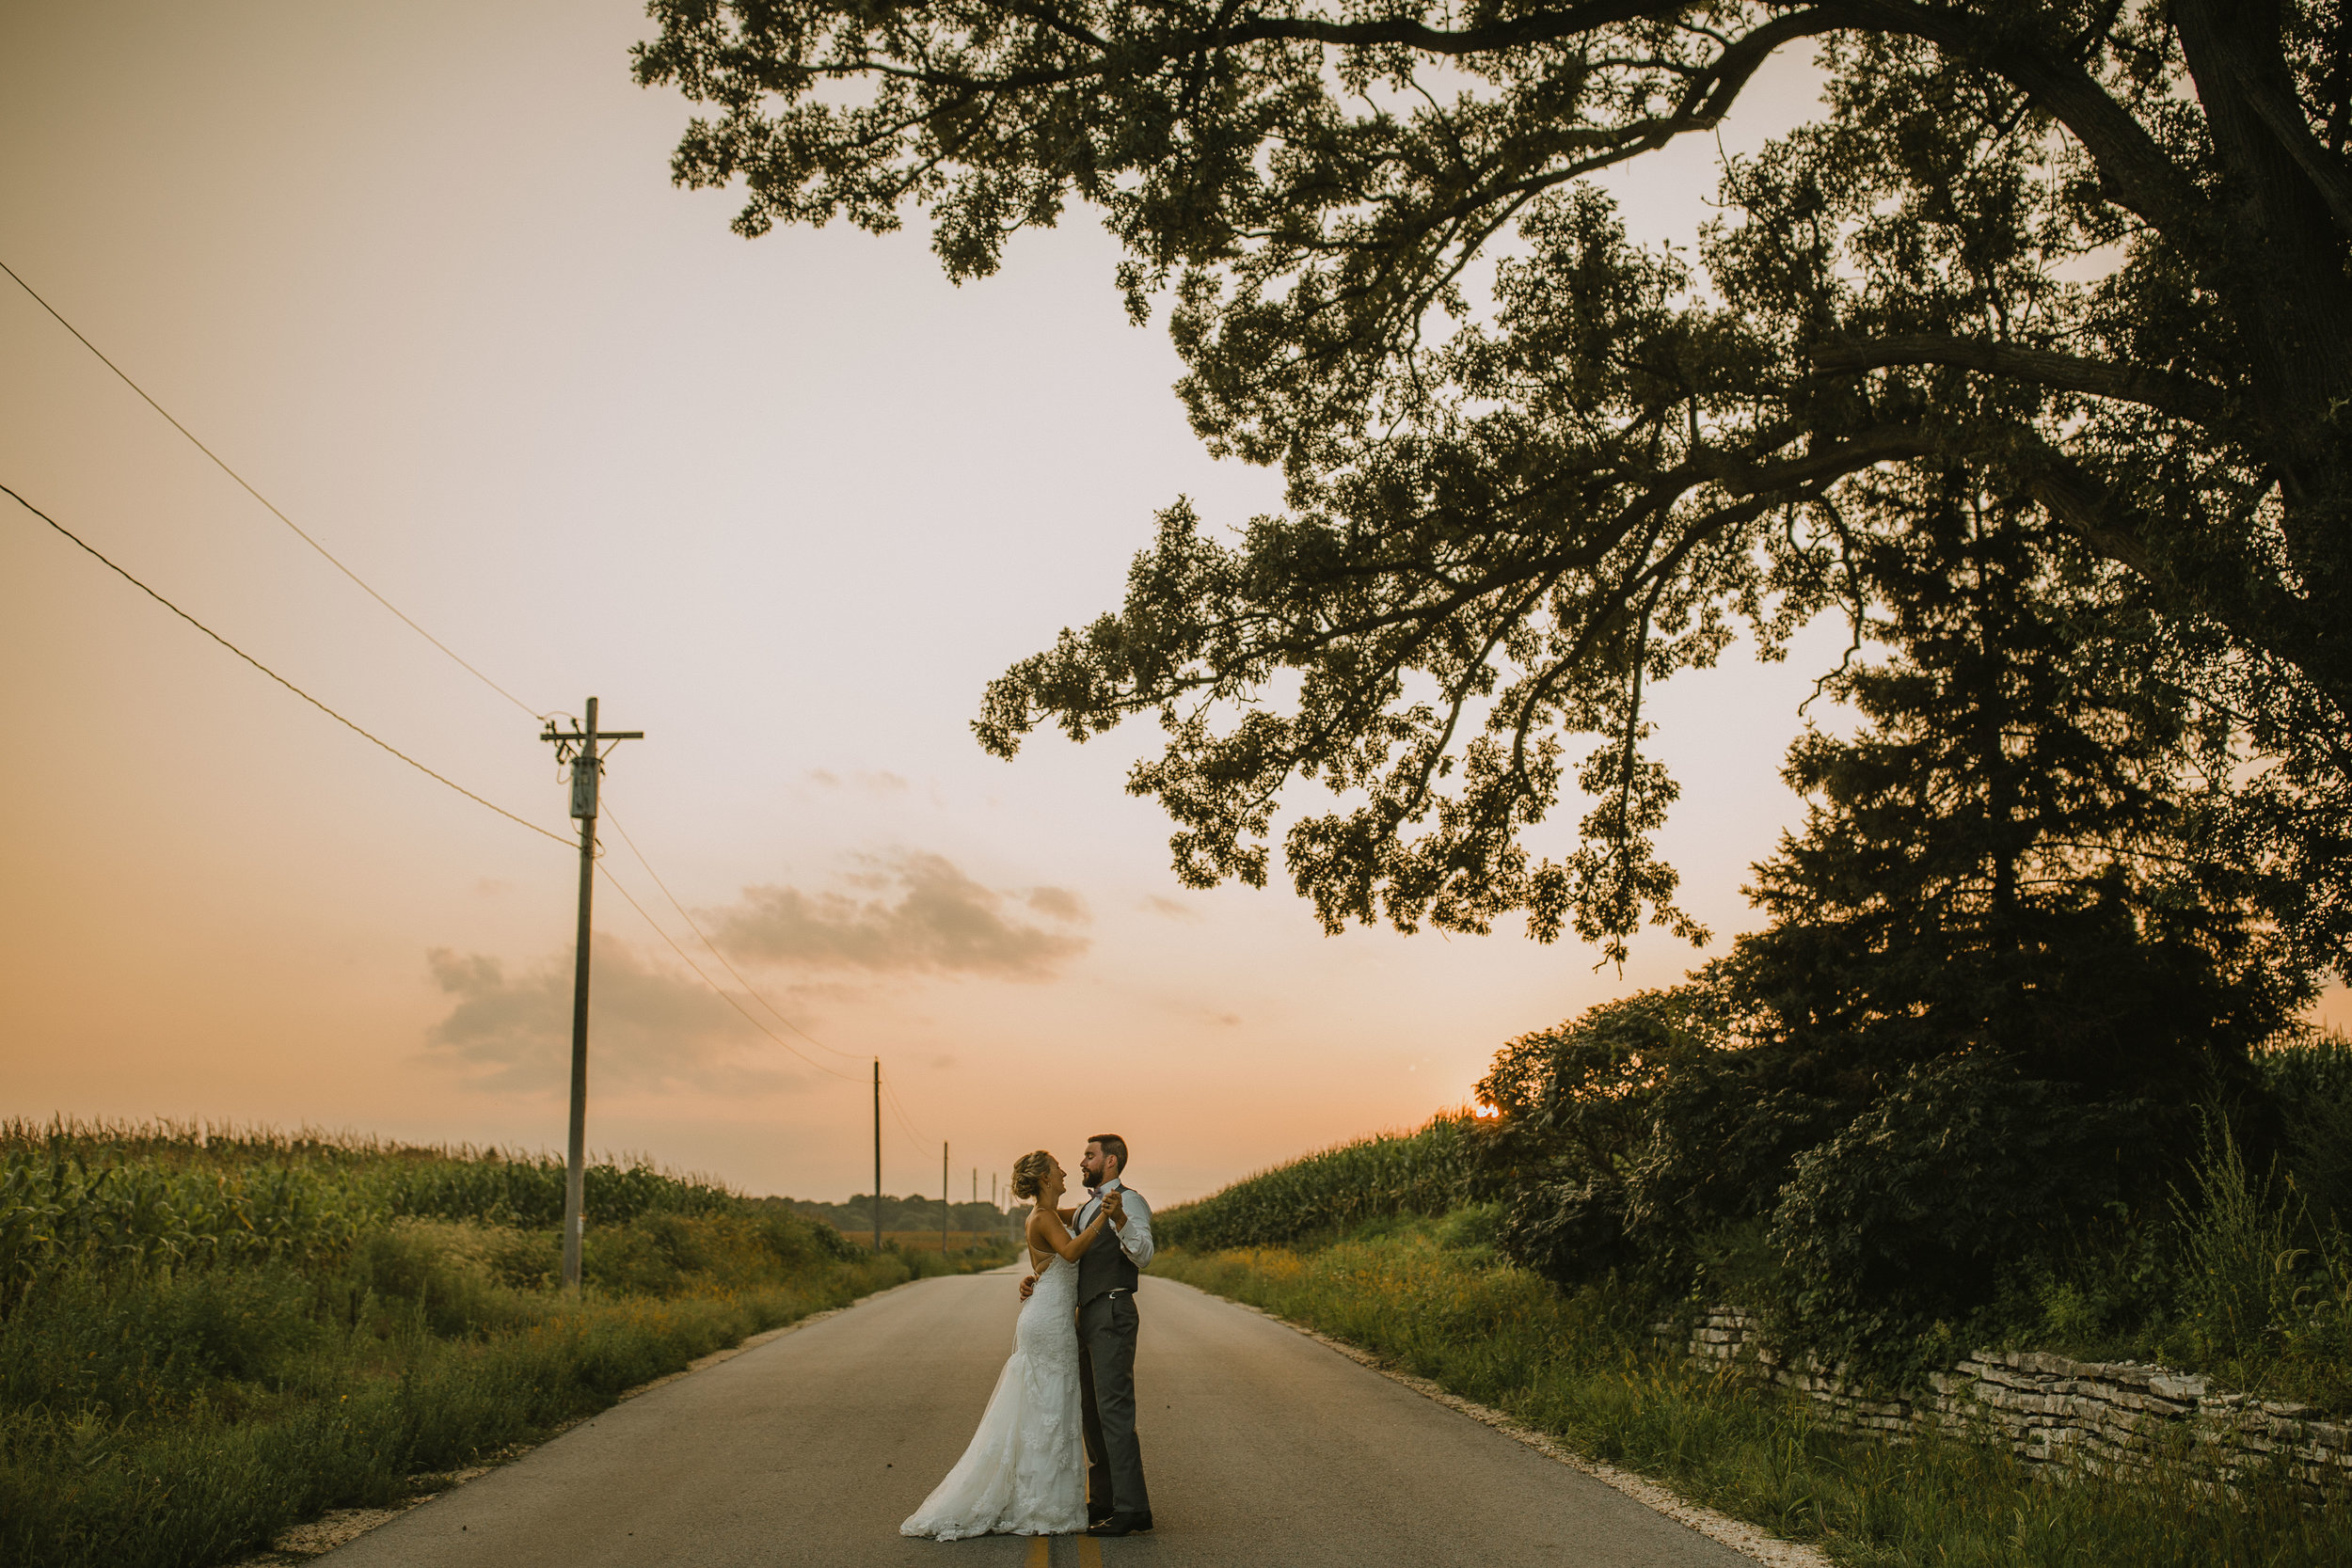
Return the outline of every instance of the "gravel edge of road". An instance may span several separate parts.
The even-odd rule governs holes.
[[[824,1309],[760,1333],[695,1359],[683,1370],[623,1390],[605,1410],[578,1418],[552,1429],[539,1444],[517,1444],[499,1453],[493,1463],[450,1473],[435,1491],[420,1494],[390,1508],[333,1510],[317,1519],[289,1528],[267,1550],[241,1560],[233,1568],[281,1568],[318,1560],[341,1546],[443,1494],[518,1459],[538,1447],[630,1400],[921,1281],[911,1279],[861,1297],[842,1307]]]
[[[1647,1507],[1771,1568],[1835,1568],[1831,1559],[1817,1546],[1781,1540],[1744,1521],[1684,1500],[1646,1478],[1581,1455],[1553,1437],[1504,1413],[1450,1392],[1437,1383],[1388,1365],[1372,1353],[1250,1304],[1200,1291],[1223,1303],[1258,1315],[1311,1339],[1410,1390],[1466,1416],[1557,1462],[1586,1474]],[[1184,1284],[1181,1281],[1158,1280],[1165,1284]]]

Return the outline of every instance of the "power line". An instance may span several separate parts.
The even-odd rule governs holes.
[[[547,717],[487,675],[392,603],[300,526],[163,405],[2,260],[0,268],[40,307],[205,457],[329,564],[415,633],[505,701],[533,718]],[[121,567],[13,489],[0,483],[0,489],[70,542],[232,654],[315,708],[404,763],[496,814],[570,848],[571,841],[495,804],[397,749],[276,673]],[[742,988],[782,1024],[818,1049],[847,1060],[863,1060],[816,1038],[780,1010],[743,977],[709,940],[608,808],[606,813],[637,860],[704,946]],[[837,1078],[850,1077],[807,1055],[765,1024],[713,981],[597,858],[606,879],[699,979],[763,1034],[810,1066]],[[883,1094],[898,1125],[919,1148],[928,1147],[890,1083],[883,1082]]]
[[[927,1149],[930,1139],[916,1130],[910,1115],[897,1095],[893,1082],[885,1076],[883,1083],[883,1096],[902,1129],[918,1148]]]
[[[570,848],[572,841],[508,811],[441,774],[378,737],[264,665],[128,572],[8,486],[0,483],[0,490],[88,555],[249,665],[330,718],[412,768],[500,816]]]
[[[699,979],[764,1035],[813,1068],[845,1081],[857,1082],[861,1080],[834,1069],[810,1057],[768,1027],[731,995],[719,987],[652,917],[599,859],[598,868],[612,886],[679,958]]]
[[[399,609],[289,517],[146,391],[12,269],[0,261],[0,268],[86,348],[219,468],[328,562],[407,626],[500,696],[534,718],[546,717],[484,673]]]
[[[818,1039],[780,1011],[739,972],[710,940],[660,877],[606,801],[601,804],[602,815],[620,834],[627,847],[676,912],[716,960],[759,1004],[779,1022],[811,1044],[842,1058],[865,1063],[869,1057],[850,1055]],[[718,987],[616,879],[607,868],[605,876],[673,951],[712,990],[772,1039],[794,1050]],[[917,1148],[927,1149],[930,1140],[916,1130],[890,1078],[882,1080],[884,1100],[900,1128]],[[864,1081],[830,1069],[794,1049],[800,1059],[846,1081]]]
[[[656,871],[607,803],[603,813],[661,893],[710,954],[745,990],[785,1026],[809,1043],[843,1059],[864,1063],[867,1057],[840,1051],[819,1040],[784,1014],[738,971],[714,944]]]
[[[0,268],[39,306],[197,450],[329,564],[415,633],[505,701],[533,718],[547,717],[487,675],[392,603],[300,526],[163,405],[12,268],[0,260]],[[506,818],[569,847],[569,840],[511,813],[407,755],[285,679],[128,572],[9,487],[0,483],[1,490],[81,549],[263,674],[389,754],[450,788]],[[688,912],[615,817],[612,823],[641,865],[715,959],[776,1020],[810,1044],[844,1060],[863,1060],[816,1038],[780,1010],[739,974]],[[809,1065],[838,1078],[850,1077],[808,1056],[768,1027],[710,979],[609,870],[599,864],[607,879],[702,982],[771,1039]],[[884,1083],[884,1096],[901,1128],[919,1147],[928,1147],[891,1085]]]

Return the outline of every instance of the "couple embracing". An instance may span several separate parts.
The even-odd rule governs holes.
[[[1024,1156],[1014,1166],[1012,1193],[1034,1201],[1025,1232],[1032,1275],[1023,1281],[1014,1346],[965,1454],[901,1528],[901,1534],[952,1540],[993,1533],[1126,1535],[1153,1528],[1136,1430],[1134,1368],[1138,1324],[1134,1291],[1153,1250],[1148,1204],[1120,1180],[1128,1159],[1124,1139],[1105,1133],[1088,1141],[1080,1174],[1091,1196],[1074,1209],[1058,1207],[1068,1180],[1058,1162],[1045,1149]]]

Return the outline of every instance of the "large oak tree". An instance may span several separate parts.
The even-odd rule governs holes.
[[[1821,4],[1350,0],[656,0],[637,74],[711,106],[676,150],[679,180],[745,188],[740,231],[841,217],[881,231],[923,208],[952,276],[989,273],[1009,234],[1089,202],[1127,250],[1120,280],[1138,320],[1167,300],[1191,419],[1213,451],[1284,467],[1290,505],[1224,544],[1178,504],[1134,567],[1125,604],[993,684],[978,732],[1003,754],[1045,721],[1082,739],[1138,711],[1160,714],[1169,741],[1131,781],[1172,813],[1182,876],[1263,879],[1279,792],[1307,775],[1340,796],[1287,831],[1287,865],[1322,917],[1477,930],[1514,909],[1546,940],[1571,927],[1614,954],[1645,918],[1692,931],[1648,845],[1676,789],[1644,750],[1648,689],[1717,656],[1744,623],[1771,652],[1813,615],[1882,600],[1864,543],[1902,526],[1878,477],[1966,467],[2142,583],[2158,611],[2146,657],[2184,691],[2207,786],[2199,831],[2272,874],[2280,918],[2308,959],[2342,968],[2352,930],[2352,20],[2339,0],[1834,0]],[[1720,214],[1692,252],[1635,247],[1583,176],[1719,126],[1771,55],[1813,51],[1827,76],[1819,119],[1724,171]],[[1590,803],[1577,849],[1539,861],[1525,845],[1572,776]]]

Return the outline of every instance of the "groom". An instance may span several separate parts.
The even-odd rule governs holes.
[[[1077,1315],[1084,1435],[1089,1457],[1089,1534],[1119,1537],[1152,1530],[1152,1522],[1136,1428],[1134,1365],[1139,1324],[1135,1297],[1141,1269],[1153,1255],[1149,1204],[1120,1180],[1129,1154],[1124,1140],[1114,1133],[1089,1138],[1080,1164],[1082,1180],[1092,1196],[1076,1212],[1070,1229],[1081,1233],[1101,1210],[1108,1223],[1078,1264]],[[1023,1282],[1021,1295],[1026,1299],[1034,1279]]]

